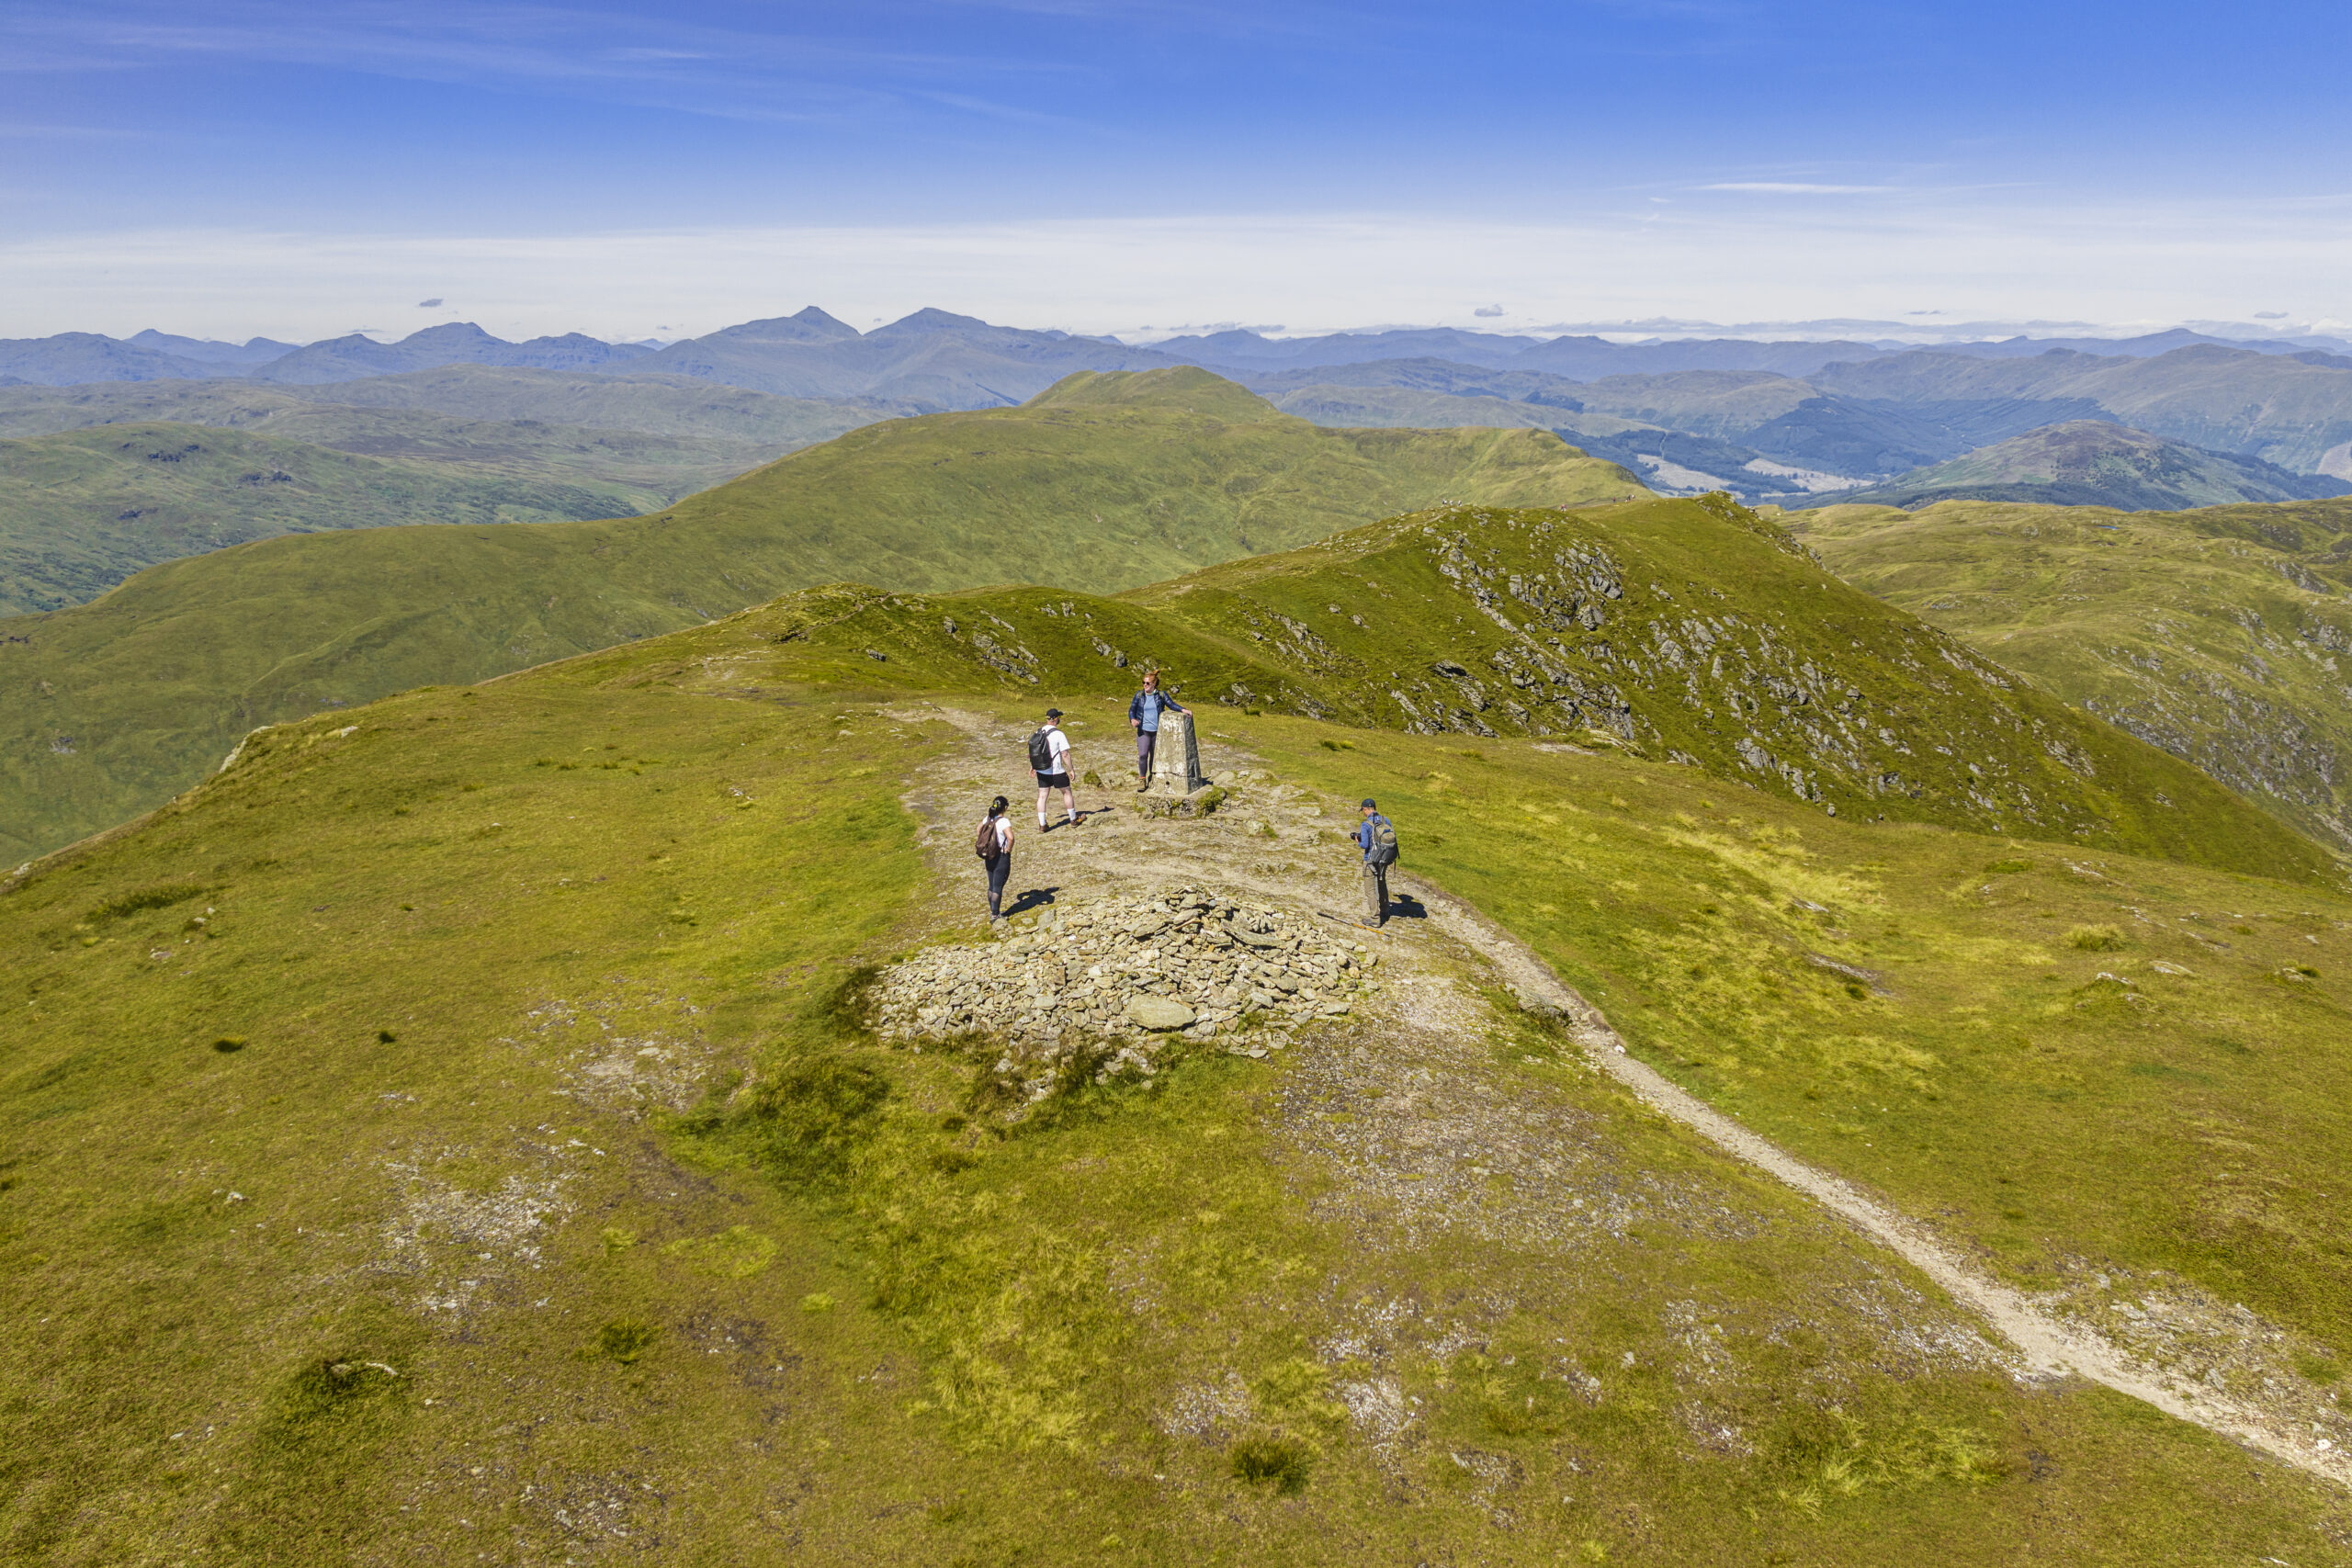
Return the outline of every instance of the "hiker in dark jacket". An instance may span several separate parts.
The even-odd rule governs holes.
[[[1363,853],[1363,875],[1366,923],[1377,927],[1385,925],[1387,898],[1386,872],[1398,854],[1394,823],[1378,812],[1374,799],[1365,797],[1361,803],[1361,822],[1356,837]]]
[[[1013,832],[1008,813],[1009,801],[1001,795],[994,798],[976,838],[976,852],[979,852],[987,871],[989,901],[991,924],[1001,919],[1001,902],[1012,863]]]
[[[1138,794],[1148,789],[1151,777],[1156,743],[1163,712],[1190,713],[1172,698],[1159,692],[1159,671],[1151,669],[1143,675],[1143,689],[1131,700],[1129,716],[1137,739]]]

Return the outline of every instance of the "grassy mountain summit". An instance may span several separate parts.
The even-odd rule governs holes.
[[[852,686],[974,687],[1111,695],[1129,689],[1137,660],[1168,664],[1189,702],[1286,712],[1371,728],[1486,740],[1519,737],[1679,763],[1834,818],[1943,824],[2334,883],[2342,872],[2326,853],[2184,764],[2053,700],[1915,620],[1838,582],[1770,525],[1718,498],[1559,510],[1450,507],[1386,521],[1288,552],[1247,558],[1110,599],[1022,588],[930,597],[835,585],[775,601],[758,621],[805,652],[796,667]]]
[[[2108,422],[2079,420],[2052,424],[1839,498],[1851,503],[1890,505],[1912,509],[1943,500],[1969,500],[2109,507],[2129,511],[2171,511],[2233,503],[2325,499],[2352,491],[2352,485],[2323,476],[2299,475],[2270,463],[2171,441]]]
[[[2351,1320],[2330,1192],[2352,1090],[2337,988],[2352,902],[2308,885],[1845,814],[1656,758],[1207,708],[1206,742],[1230,807],[1198,821],[1101,814],[1015,852],[1031,913],[996,942],[977,929],[974,804],[1018,779],[1023,720],[1057,694],[972,657],[1088,625],[1044,592],[936,598],[879,662],[796,600],[465,690],[429,689],[260,734],[231,767],[146,821],[0,880],[0,967],[17,1007],[0,1046],[0,1306],[37,1328],[0,1367],[0,1555],[30,1562],[680,1561],[1134,1562],[1821,1563],[2324,1561],[2352,1537],[2343,1494],[2306,1472],[2077,1378],[2044,1378],[1928,1275],[1623,1089],[1576,1029],[1503,1001],[1512,976],[1459,934],[1487,919],[1571,978],[1671,1083],[1912,1215],[1984,1270],[2144,1354],[2153,1376],[2260,1399],[2305,1446],[2352,1438],[2332,1393]],[[912,1040],[873,1028],[868,980],[903,960],[1001,965],[1072,989],[1129,976],[1194,997],[1250,961],[1180,956],[1188,886],[1281,916],[1283,943],[1347,980],[1346,1007],[1264,1004],[1213,1037],[1069,1043],[1035,1083],[1000,1072],[1006,1039]],[[1408,572],[1402,536],[1374,555],[1306,552],[1213,592],[1265,613],[1367,562],[1415,626],[1481,620],[1476,585]],[[1412,912],[1377,937],[1314,916],[1347,887],[1339,812],[1375,792],[1407,829]],[[1124,748],[1119,694],[1064,695],[1083,756]],[[1662,558],[1676,526],[1722,543],[1690,502],[1655,513]]]
[[[1288,417],[1218,378],[1190,369],[1067,380],[1030,408],[937,415],[865,427],[647,516],[605,523],[368,530],[271,540],[152,569],[92,604],[0,624],[13,678],[0,709],[0,822],[16,852],[50,847],[136,813],[195,781],[251,728],[435,682],[469,681],[690,625],[811,583],[850,580],[926,592],[1021,579],[1098,592],[1121,590],[1245,553],[1279,549],[1445,498],[1564,505],[1640,493],[1632,479],[1539,431],[1332,431]]]
[[[2343,666],[2352,656],[2352,615],[2345,610],[2352,542],[2352,500],[2152,513],[1952,501],[1914,512],[1840,505],[1789,516],[1790,525],[1844,579],[1935,624],[2056,694],[2186,760],[2322,840],[2352,849],[2352,802],[2346,797],[2346,760],[2352,757],[2352,693]]]

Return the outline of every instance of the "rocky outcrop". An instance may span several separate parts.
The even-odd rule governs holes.
[[[886,971],[872,991],[874,1026],[884,1038],[918,1043],[1002,1039],[1009,1064],[1088,1041],[1114,1047],[1098,1071],[1151,1073],[1158,1044],[1172,1033],[1198,1042],[1227,1034],[1245,1054],[1260,1055],[1288,1041],[1281,1027],[1347,1015],[1377,960],[1362,945],[1293,912],[1253,905],[1190,886],[1130,899],[1107,899],[1045,911],[1034,930],[990,942],[931,948]],[[1270,1028],[1236,1031],[1240,1022],[1260,1016]]]

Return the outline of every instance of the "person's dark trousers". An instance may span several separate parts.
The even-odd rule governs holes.
[[[1001,902],[1009,878],[1012,862],[1012,855],[1007,852],[988,863],[989,901],[991,918],[998,918],[1001,913]]]
[[[1363,864],[1363,878],[1366,923],[1377,926],[1385,923],[1387,897],[1386,867],[1367,860]]]
[[[1137,770],[1139,777],[1148,781],[1151,773],[1158,731],[1142,730],[1137,733]]]

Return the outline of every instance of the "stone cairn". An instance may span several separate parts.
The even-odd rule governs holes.
[[[876,1032],[885,1037],[922,1043],[997,1036],[1008,1043],[1006,1069],[1016,1056],[1052,1056],[1089,1040],[1118,1047],[1098,1077],[1129,1069],[1149,1077],[1158,1045],[1170,1034],[1207,1041],[1252,1014],[1264,1014],[1271,1027],[1238,1032],[1229,1050],[1259,1058],[1290,1043],[1284,1026],[1346,1016],[1377,959],[1361,945],[1280,910],[1246,906],[1197,888],[1183,887],[1138,898],[1112,898],[1046,909],[1032,931],[986,944],[932,948],[885,972],[872,994]]]

